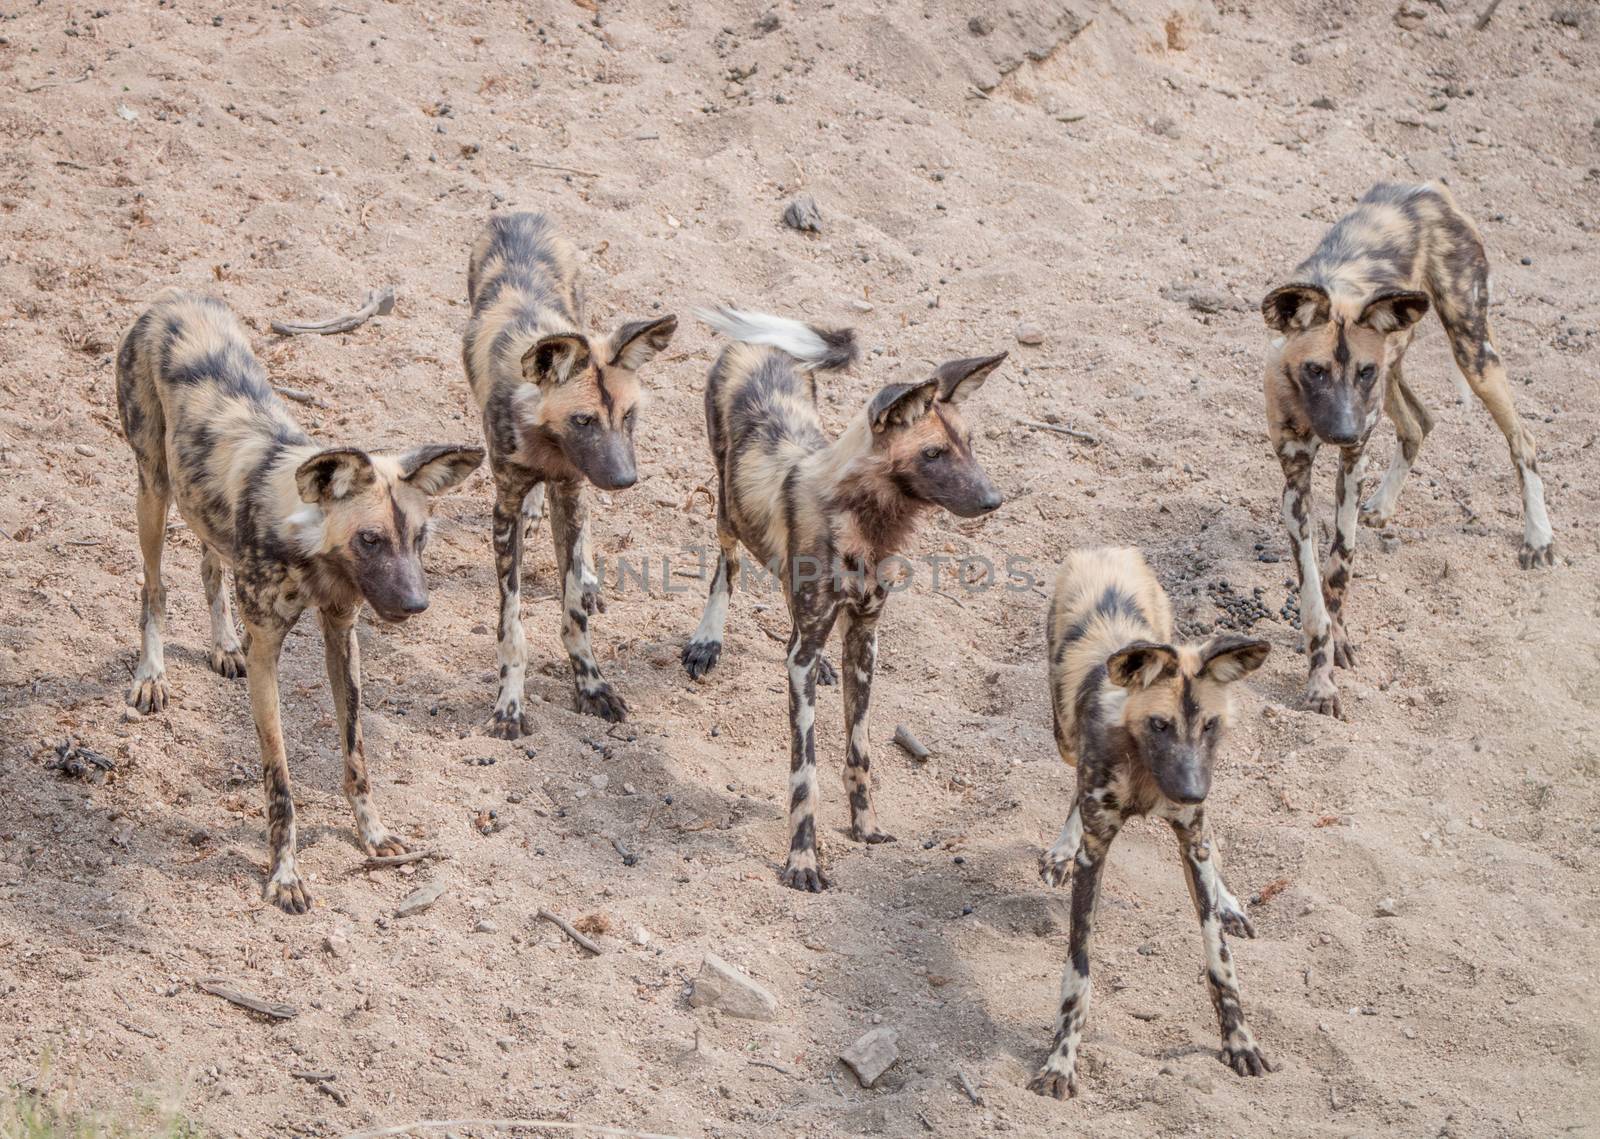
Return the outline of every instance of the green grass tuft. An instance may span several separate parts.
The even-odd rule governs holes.
[[[202,1131],[173,1112],[150,1109],[138,1111],[131,1117],[117,1117],[68,1111],[53,1100],[31,1093],[14,1090],[0,1094],[0,1139],[203,1139]]]

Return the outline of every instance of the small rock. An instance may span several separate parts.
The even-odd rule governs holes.
[[[1396,900],[1392,897],[1386,897],[1378,902],[1376,906],[1376,915],[1382,917],[1393,917],[1398,915],[1398,908]]]
[[[1031,322],[1023,322],[1018,325],[1015,335],[1018,342],[1023,345],[1034,346],[1043,344],[1045,339],[1045,333],[1039,325]]]
[[[350,951],[350,944],[347,938],[341,932],[335,931],[324,938],[324,948],[330,955],[336,958],[344,958],[348,956]]]
[[[692,983],[689,1004],[696,1008],[714,1006],[728,1015],[744,1019],[771,1021],[776,1019],[779,1005],[775,996],[756,982],[715,955],[709,953],[704,956],[701,971]]]
[[[594,789],[598,791],[603,791],[609,786],[609,776],[603,773],[598,773],[591,776],[590,782]]]
[[[406,897],[396,908],[394,917],[401,918],[425,912],[443,895],[447,888],[445,881],[439,880],[428,883]]]
[[[757,18],[754,23],[754,28],[757,34],[764,35],[769,34],[779,28],[782,22],[779,13],[775,10],[770,10]]]
[[[882,1074],[898,1061],[897,1030],[880,1026],[868,1032],[840,1054],[840,1058],[855,1074],[862,1087],[871,1089]]]
[[[481,934],[491,934],[497,932],[499,927],[494,921],[487,919],[482,919],[477,922],[474,927],[474,932]]]
[[[1159,954],[1159,949],[1155,943],[1148,941],[1138,946],[1137,950],[1138,954],[1144,956],[1154,956]]]
[[[74,450],[79,456],[86,457],[96,457],[98,453],[95,448],[89,445],[80,443],[74,446]]]
[[[811,195],[801,195],[791,201],[782,215],[782,220],[785,225],[802,232],[821,232],[821,219],[819,210]]]
[[[851,308],[860,313],[869,313],[873,311],[875,306],[866,300],[857,298],[851,301],[850,304]]]
[[[969,18],[967,26],[971,33],[978,36],[987,36],[993,31],[994,27],[993,21],[988,15],[980,13]]]
[[[1136,1019],[1147,1022],[1152,1022],[1160,1018],[1161,1014],[1160,1010],[1146,1009],[1133,1010],[1129,1013]]]
[[[1214,1085],[1210,1079],[1191,1072],[1183,1077],[1183,1081],[1185,1085],[1203,1093],[1211,1093],[1214,1089]]]
[[[503,1036],[496,1039],[497,1046],[504,1052],[509,1053],[514,1047],[516,1042],[513,1037]]]
[[[1310,106],[1314,108],[1331,112],[1337,109],[1335,101],[1330,97],[1325,95],[1317,98],[1311,101]]]
[[[633,939],[636,945],[643,947],[648,945],[651,939],[651,935],[647,928],[638,924],[633,932]]]

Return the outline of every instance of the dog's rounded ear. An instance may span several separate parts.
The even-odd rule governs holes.
[[[1293,283],[1274,288],[1262,301],[1261,310],[1267,325],[1280,332],[1300,331],[1327,321],[1330,313],[1330,299],[1325,289],[1318,285],[1306,283]]]
[[[319,452],[301,464],[295,475],[297,489],[303,502],[314,504],[324,504],[340,500],[361,492],[373,484],[376,476],[371,459],[365,452],[355,448],[334,448]]]
[[[408,450],[398,457],[403,480],[427,496],[435,496],[455,487],[467,478],[481,463],[485,455],[484,448],[469,445],[429,444]]]
[[[677,317],[670,314],[656,319],[626,323],[614,331],[609,338],[610,366],[637,370],[666,348],[677,330]]]
[[[1178,668],[1178,654],[1172,646],[1146,641],[1135,641],[1121,648],[1107,659],[1106,665],[1108,677],[1112,683],[1125,688],[1145,688],[1158,680],[1173,676]]]
[[[1389,290],[1375,295],[1367,301],[1355,323],[1379,332],[1390,333],[1408,329],[1426,314],[1430,306],[1430,299],[1425,292],[1406,290]]]
[[[938,394],[939,382],[936,378],[916,384],[890,384],[879,390],[868,404],[867,414],[873,433],[882,433],[890,429],[910,426],[927,413]]]
[[[939,385],[939,400],[951,404],[960,404],[974,394],[1007,357],[1008,353],[1003,352],[989,357],[960,359],[949,361],[939,366],[934,375]]]
[[[562,383],[587,367],[590,359],[590,349],[586,338],[579,334],[556,334],[542,337],[523,354],[521,361],[522,374],[525,380],[542,385],[554,385]]]
[[[1270,644],[1264,640],[1231,634],[1214,637],[1201,650],[1201,666],[1197,675],[1225,684],[1234,682],[1256,670],[1263,664],[1270,651]]]

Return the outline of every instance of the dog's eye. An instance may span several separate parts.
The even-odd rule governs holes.
[[[1220,718],[1214,716],[1207,719],[1204,724],[1204,731],[1208,733],[1215,733],[1220,725]]]
[[[1320,381],[1326,378],[1327,374],[1326,368],[1321,364],[1312,362],[1308,362],[1303,367],[1303,374],[1308,380],[1315,381]]]
[[[1365,383],[1370,383],[1375,379],[1376,373],[1376,369],[1375,365],[1367,364],[1360,369],[1359,376],[1360,380]]]
[[[926,460],[932,461],[937,459],[945,453],[944,449],[936,446],[930,446],[924,448],[922,452],[922,457]]]
[[[595,423],[596,419],[594,415],[586,413],[575,414],[571,418],[571,422],[573,426],[582,428],[591,426]]]
[[[375,549],[382,543],[383,537],[380,533],[373,531],[363,531],[358,534],[358,541],[366,549]]]
[[[1173,725],[1171,720],[1164,717],[1150,717],[1147,722],[1149,728],[1153,733],[1162,734],[1171,730]]]

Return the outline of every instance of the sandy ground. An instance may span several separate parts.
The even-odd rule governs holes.
[[[69,1089],[85,1105],[170,1097],[217,1136],[328,1135],[431,1116],[531,1116],[628,1125],[686,1136],[1068,1134],[1543,1136],[1600,1132],[1597,749],[1600,286],[1600,16],[1592,5],[1513,0],[1476,32],[1477,0],[1011,3],[971,30],[979,4],[593,3],[13,3],[0,7],[0,779],[0,1081]],[[264,820],[245,692],[208,671],[196,542],[174,517],[168,550],[174,707],[158,719],[124,723],[122,698],[135,655],[138,581],[130,457],[116,425],[111,350],[147,298],[167,283],[211,289],[239,310],[276,381],[327,401],[296,413],[319,438],[376,447],[479,434],[458,361],[467,244],[491,208],[547,209],[578,245],[599,324],[676,309],[685,323],[650,372],[637,488],[596,502],[596,549],[651,561],[651,588],[616,591],[595,630],[602,662],[635,711],[622,730],[571,712],[547,538],[536,543],[527,595],[536,734],[517,744],[489,740],[495,600],[484,475],[440,504],[430,613],[401,630],[363,624],[369,750],[386,819],[450,860],[421,869],[364,871],[345,804],[315,622],[304,622],[284,655],[285,715],[315,910],[297,919],[263,906]],[[822,898],[782,890],[786,623],[775,595],[737,597],[724,664],[697,685],[676,664],[701,602],[688,548],[710,542],[700,398],[714,343],[687,310],[720,298],[858,327],[869,352],[855,372],[825,382],[824,417],[835,428],[877,387],[948,357],[1011,349],[1014,358],[971,406],[980,453],[1010,500],[981,526],[930,518],[912,553],[1024,558],[1042,574],[1072,544],[1133,543],[1147,549],[1191,629],[1217,621],[1216,583],[1263,598],[1274,655],[1243,696],[1212,801],[1230,878],[1261,932],[1236,946],[1247,1012],[1280,1072],[1247,1082],[1218,1064],[1194,921],[1166,831],[1136,823],[1114,851],[1093,959],[1098,985],[1076,1102],[1041,1101],[1023,1087],[1044,1051],[1065,944],[1066,896],[1039,883],[1034,858],[1068,808],[1069,778],[1050,745],[1039,593],[964,592],[923,572],[885,615],[875,718],[881,815],[901,842],[868,850],[844,836],[839,692],[821,695],[824,854],[837,887]],[[1440,420],[1401,504],[1397,549],[1362,531],[1349,613],[1360,666],[1342,676],[1348,723],[1300,711],[1304,661],[1278,612],[1290,589],[1278,494],[1260,413],[1261,294],[1377,178],[1446,179],[1484,227],[1496,274],[1498,339],[1541,452],[1560,557],[1545,573],[1516,569],[1520,519],[1512,465],[1486,412],[1458,398],[1441,331],[1430,319],[1407,371]],[[773,1024],[689,1009],[685,985],[709,950],[748,970],[782,1002]],[[281,340],[268,319],[333,315],[392,282],[398,309],[345,337]],[[874,1090],[861,1089],[835,1056],[877,1023],[899,1029],[901,1061]],[[48,771],[49,746],[71,732],[118,762],[103,786]],[[209,975],[300,1008],[296,1019],[269,1023],[197,990]],[[594,959],[533,915],[537,907],[610,923]],[[778,214],[799,190],[820,203],[820,235],[782,229]],[[434,878],[448,889],[426,914],[394,918],[401,898]],[[919,767],[888,742],[902,720],[936,751]],[[1100,437],[1093,448],[1022,422],[1071,423]],[[338,1099],[292,1071],[333,1071]],[[1019,321],[1045,328],[1043,346],[1016,344]],[[1324,520],[1333,477],[1325,463],[1316,484]]]

